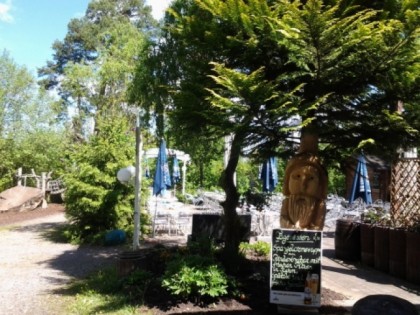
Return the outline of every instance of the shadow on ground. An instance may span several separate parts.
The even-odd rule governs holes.
[[[109,267],[116,268],[120,254],[130,245],[113,247],[91,246],[77,246],[64,243],[58,236],[57,232],[64,226],[65,222],[55,222],[51,223],[42,223],[12,228],[20,232],[33,232],[52,244],[52,246],[63,246],[57,250],[57,256],[39,263],[57,272],[53,272],[47,277],[50,282],[62,286],[53,292],[62,295],[72,296],[76,293],[65,286],[69,278],[78,279],[83,279],[94,272]],[[267,271],[263,281],[248,285],[251,289],[248,297],[244,300],[228,299],[219,299],[214,302],[200,305],[189,302],[182,302],[178,303],[161,292],[150,292],[157,297],[146,303],[148,310],[152,310],[150,314],[256,314],[277,314],[277,306],[269,303],[269,271]],[[319,314],[348,314],[347,310],[328,302],[341,299],[340,294],[324,289],[323,293],[325,302],[319,310]],[[117,309],[131,304],[125,295],[121,294],[97,308],[98,313]],[[158,244],[168,246],[173,246],[183,242],[182,237],[178,240],[173,238],[150,239],[142,244],[147,247]],[[141,298],[136,301],[141,304]]]
[[[112,247],[81,245],[73,245],[66,243],[60,233],[61,229],[65,226],[65,222],[49,222],[15,227],[14,226],[13,231],[39,233],[40,237],[52,243],[52,246],[63,246],[62,252],[60,249],[53,249],[61,252],[55,257],[46,261],[42,261],[38,264],[46,264],[50,268],[54,269],[67,276],[73,278],[81,278],[85,277],[92,272],[108,266],[116,265],[118,254],[123,250],[123,246]],[[61,278],[55,279],[51,276],[50,281],[61,283],[66,281]]]

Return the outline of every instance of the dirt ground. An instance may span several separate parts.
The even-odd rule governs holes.
[[[41,218],[43,217],[65,212],[65,207],[61,204],[49,203],[45,209],[39,208],[34,209],[34,210],[18,212],[12,211],[0,212],[0,226],[4,226],[35,219]]]
[[[48,208],[44,209],[38,208],[28,212],[0,213],[0,315],[28,314],[33,315],[48,315],[67,314],[63,311],[70,296],[63,294],[63,289],[74,279],[82,279],[94,271],[113,264],[114,266],[119,249],[88,246],[79,246],[53,241],[49,235],[61,225],[65,224],[64,209],[63,205],[49,204]]]
[[[0,213],[0,233],[2,253],[0,260],[1,277],[0,290],[0,302],[3,306],[1,314],[29,314],[34,315],[43,314],[58,314],[57,309],[51,306],[51,302],[59,308],[61,304],[60,299],[59,288],[64,286],[73,278],[82,277],[105,264],[117,264],[115,258],[119,249],[90,248],[86,247],[82,248],[67,244],[55,244],[41,236],[44,230],[65,223],[64,215],[65,210],[62,204],[49,204],[46,209],[39,208],[26,212],[18,212]],[[157,315],[170,314],[257,314],[277,314],[277,307],[268,302],[269,290],[268,283],[258,283],[250,283],[249,287],[248,296],[241,300],[229,299],[223,299],[209,305],[196,305],[192,303],[179,303],[175,305],[170,305],[159,296],[147,309],[149,313]],[[337,301],[344,299],[342,295],[327,289],[322,289],[322,306],[319,310],[319,314],[348,314],[347,310],[338,305]],[[28,289],[28,282],[32,283]]]

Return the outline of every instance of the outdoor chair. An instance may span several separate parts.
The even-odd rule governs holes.
[[[343,216],[345,218],[350,218],[356,220],[361,218],[361,216],[365,211],[367,206],[363,199],[364,198],[359,197],[351,204],[346,208],[345,209]]]
[[[168,214],[160,214],[158,213],[154,219],[153,224],[154,222],[154,235],[157,233],[163,233],[167,232],[170,236],[171,234],[171,216]]]
[[[251,231],[252,235],[257,236],[263,235],[262,234],[264,230],[262,222],[262,215],[260,211],[254,210],[250,210],[251,216]]]
[[[188,213],[179,212],[177,216],[172,217],[172,231],[174,231],[177,236],[180,232],[181,234],[182,235],[186,235],[190,233],[191,227],[191,215],[187,214]]]

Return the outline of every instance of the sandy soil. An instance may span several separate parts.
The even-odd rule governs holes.
[[[64,301],[61,296],[60,289],[72,279],[84,277],[92,271],[115,262],[117,255],[117,249],[100,247],[83,247],[62,243],[55,243],[49,240],[48,232],[59,225],[65,223],[64,209],[61,205],[50,204],[47,209],[38,208],[29,212],[5,213],[0,213],[0,246],[1,250],[0,261],[0,315],[26,314],[37,315],[62,314],[60,303]]]
[[[20,222],[38,219],[51,215],[60,214],[64,215],[64,206],[61,204],[49,203],[45,209],[40,208],[40,207],[33,210],[27,211],[23,211],[19,212],[13,211],[0,212],[0,226],[2,226],[19,223]]]

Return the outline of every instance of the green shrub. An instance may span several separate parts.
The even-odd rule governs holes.
[[[179,256],[169,263],[162,281],[162,286],[168,290],[173,295],[179,296],[183,298],[191,298],[198,300],[203,297],[210,297],[215,298],[227,294],[228,280],[227,276],[223,270],[210,258],[196,255],[192,255],[184,257]]]
[[[246,254],[247,253],[262,257],[267,257],[270,255],[271,247],[270,243],[262,241],[258,241],[254,243],[248,243],[244,242],[240,244],[240,250],[241,252]]]
[[[198,255],[214,259],[216,253],[218,249],[215,244],[214,239],[207,237],[209,236],[203,235],[199,235],[196,240],[188,242],[187,251],[190,255]]]
[[[93,242],[102,241],[106,232],[115,229],[121,229],[127,232],[127,238],[131,237],[133,229],[134,186],[119,183],[116,176],[118,170],[134,163],[134,135],[129,133],[130,127],[126,120],[115,117],[110,121],[98,121],[98,133],[86,142],[76,147],[70,158],[72,167],[64,176],[67,189],[65,198],[66,214],[71,224],[68,233],[71,240],[78,242]],[[142,231],[145,232],[145,224],[149,218],[142,211],[141,216]],[[147,185],[142,185],[142,202],[147,198]]]
[[[148,290],[152,285],[154,281],[154,276],[151,272],[144,270],[135,270],[126,277],[122,279],[122,286],[123,290],[131,295],[135,296],[140,299],[139,303],[143,304],[145,300],[145,296]]]
[[[187,203],[187,199],[186,196],[182,195],[182,193],[178,192],[176,192],[175,196],[179,202],[186,203]]]
[[[341,196],[345,195],[346,191],[346,187],[345,176],[342,170],[337,167],[329,167],[328,170],[328,191],[336,194],[340,196]]]

